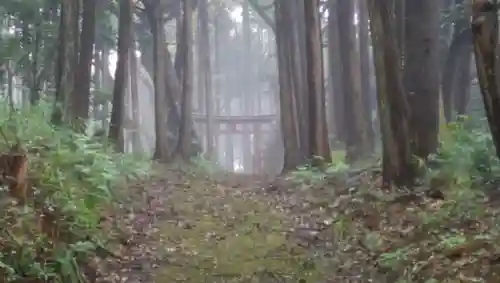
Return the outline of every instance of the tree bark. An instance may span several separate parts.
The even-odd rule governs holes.
[[[159,114],[167,115],[166,122],[168,145],[177,145],[181,117],[178,100],[181,96],[181,83],[178,78],[173,64],[172,57],[167,44],[162,44],[163,52],[161,55],[163,58],[164,81],[165,97],[161,99],[167,104],[158,110],[165,112]],[[154,63],[155,55],[154,46],[154,37],[151,41],[151,45],[146,39],[142,38],[139,45],[141,53],[141,62],[148,72],[154,79],[155,70]],[[202,148],[193,124],[191,126],[191,134],[193,138],[192,150],[198,153],[201,153]],[[146,13],[151,31],[154,29],[149,10]],[[142,27],[146,27],[148,25],[141,25]],[[151,2],[145,2],[149,5]],[[159,104],[155,103],[155,107]]]
[[[141,130],[140,132],[141,124],[139,112],[139,100],[138,77],[139,73],[138,72],[136,50],[135,48],[131,48],[130,53],[130,85],[131,103],[133,127],[132,141],[134,154],[140,154],[142,150],[141,141]]]
[[[183,46],[184,48],[182,52],[183,57],[182,86],[182,102],[181,123],[179,131],[179,138],[177,148],[180,155],[184,160],[188,160],[195,154],[191,151],[192,137],[190,127],[193,122],[192,113],[192,102],[193,80],[193,26],[192,28],[193,6],[191,0],[183,0],[183,12],[182,31]]]
[[[299,135],[297,121],[296,109],[294,105],[294,93],[293,80],[294,69],[293,58],[294,54],[291,49],[292,41],[290,34],[291,31],[286,32],[290,27],[293,20],[290,13],[289,0],[275,0],[276,35],[279,87],[280,115],[281,131],[284,148],[284,156],[283,171],[293,170],[302,163],[301,155],[299,149]]]
[[[442,94],[445,118],[448,123],[454,120],[454,112],[456,111],[458,115],[463,115],[470,96],[470,74],[472,51],[472,36],[470,28],[465,29],[454,33],[452,42],[449,48],[443,72],[442,81]]]
[[[406,36],[405,35],[405,23],[406,19],[405,18],[406,4],[407,0],[393,0],[394,17],[394,21],[392,22],[396,32],[395,36],[397,44],[398,50],[400,50],[400,59],[401,61],[405,54],[405,46],[404,44]]]
[[[305,23],[305,17],[299,15],[305,15],[305,10],[304,1],[298,0],[294,0],[289,3],[291,7],[291,14],[293,18],[292,24],[294,25],[290,32],[293,36],[292,50],[295,53],[293,67],[294,78],[293,81],[295,90],[294,97],[296,112],[296,123],[299,128],[299,147],[302,160],[305,162],[309,161],[312,155],[311,141],[309,136],[310,132],[309,127],[311,123],[310,118],[309,107],[310,99],[308,93],[307,54],[306,47],[307,29]]]
[[[369,40],[369,24],[366,0],[358,0],[358,25],[359,29],[358,34],[359,42],[360,68],[361,92],[365,111],[363,117],[367,126],[367,136],[369,148],[369,153],[373,153],[375,141],[372,119],[372,109],[376,109],[372,104],[374,93],[371,92],[370,87],[370,53],[369,49],[370,45]]]
[[[465,115],[466,107],[470,98],[471,72],[471,65],[473,49],[471,30],[469,26],[469,21],[471,13],[469,4],[464,6],[464,11],[455,22],[451,42],[446,57],[444,67],[442,73],[442,94],[445,118],[447,122],[451,122],[454,118],[455,112],[459,115]],[[464,0],[457,0],[457,4],[464,5]]]
[[[31,67],[31,76],[30,97],[30,104],[35,105],[39,103],[40,97],[40,87],[41,75],[38,71],[39,67],[39,61],[42,37],[41,18],[37,15],[36,20],[35,27],[35,32],[33,36],[33,51],[31,54],[32,58]]]
[[[350,0],[338,0],[338,9],[337,9],[339,24],[339,36],[341,44],[340,49],[342,68],[342,76],[344,95],[344,119],[345,123],[350,122],[346,127],[346,160],[351,163],[371,153],[371,148],[368,131],[371,125],[367,124],[365,117],[366,111],[363,96],[360,88],[359,65],[359,55],[356,51],[356,31],[354,23],[354,2]]]
[[[77,56],[77,49],[76,45],[77,35],[75,28],[77,17],[74,16],[78,14],[76,2],[73,0],[64,0],[61,5],[61,13],[59,29],[59,38],[58,55],[56,73],[56,85],[55,104],[51,119],[53,123],[58,124],[62,123],[67,111],[71,108],[69,103],[71,103],[70,98],[74,89],[74,82],[76,66],[75,59]]]
[[[480,0],[474,0],[472,8],[472,20],[471,25],[473,37],[473,42],[477,73],[486,114],[489,126],[492,134],[493,142],[495,146],[497,155],[500,159],[500,94],[497,82],[498,72],[497,65],[498,25],[498,21],[496,8],[492,7],[490,1]]]
[[[73,116],[78,125],[78,129],[83,132],[85,129],[85,123],[89,117],[90,96],[91,74],[91,70],[93,55],[93,51],[95,40],[96,12],[97,4],[97,0],[85,0],[83,3],[83,10],[82,31],[80,37],[80,53],[78,63],[78,69],[76,73],[75,87],[75,91],[72,95],[73,103]]]
[[[406,1],[406,7],[404,69],[404,84],[409,100],[411,115],[412,146],[414,155],[425,160],[429,154],[433,153],[437,150],[438,142],[439,118],[439,98],[440,87],[439,78],[440,74],[439,69],[439,34],[440,22],[439,1],[433,0],[421,0],[417,1]]]
[[[338,23],[339,25],[337,13],[333,11],[337,11],[338,0],[329,0],[328,5],[328,10],[333,12],[328,14],[328,50],[329,76],[331,85],[330,90],[330,98],[328,102],[329,108],[330,119],[334,121],[334,126],[335,140],[345,142],[344,110],[343,88],[342,81],[342,69],[340,51],[339,53],[340,43],[338,32],[339,28]],[[333,124],[329,127],[332,128]]]
[[[331,153],[328,138],[328,131],[326,121],[325,96],[324,87],[323,62],[321,33],[319,9],[319,0],[304,0],[304,12],[306,35],[306,54],[307,66],[306,70],[307,76],[309,116],[309,135],[311,151],[309,158],[313,161],[313,165],[323,165],[331,162]]]
[[[130,48],[132,44],[132,30],[131,30],[133,10],[133,0],[121,0],[119,7],[119,19],[118,42],[118,55],[113,92],[113,99],[109,132],[109,136],[116,144],[116,148],[119,153],[124,151],[123,131],[124,111],[124,103],[126,87],[126,81],[128,73],[128,63]]]
[[[110,52],[108,48],[104,48],[102,52],[102,61],[101,59],[103,76],[102,75],[103,80],[102,84],[103,86],[103,90],[106,92],[113,92],[113,87],[114,81],[112,77],[108,66],[110,61],[109,58],[109,52]],[[102,111],[107,114],[106,115],[102,121],[103,130],[104,129],[108,129],[109,127],[109,123],[107,117],[108,114],[109,116],[109,104],[107,99],[100,100],[103,104],[103,109]]]
[[[102,62],[102,58],[101,51],[102,49],[97,42],[96,44],[94,54],[94,74],[93,72],[94,90],[91,96],[91,109],[90,113],[91,113],[90,117],[95,120],[97,120],[98,113],[97,109],[100,105],[98,97],[103,88],[103,82],[102,75],[103,77]]]
[[[169,154],[168,132],[168,117],[165,110],[167,105],[165,83],[165,64],[166,56],[165,47],[164,22],[163,11],[160,4],[154,0],[152,1],[145,2],[146,9],[153,37],[153,57],[154,69],[153,76],[155,97],[154,102],[155,100],[155,130],[156,134],[154,158],[161,161],[165,162],[169,161],[170,153]]]
[[[178,80],[181,82],[183,81],[183,62],[185,47],[184,45],[185,41],[183,37],[183,16],[179,16],[176,21],[176,47],[174,61],[174,66]],[[180,97],[175,97],[175,100],[178,101]]]
[[[198,0],[198,10],[199,20],[198,22],[199,26],[201,55],[200,62],[202,70],[202,76],[200,79],[203,81],[202,86],[204,92],[205,104],[205,109],[207,121],[206,128],[206,138],[207,140],[206,151],[209,158],[213,158],[215,149],[213,128],[214,124],[213,106],[212,83],[212,72],[210,56],[212,54],[210,46],[209,19],[207,0]]]
[[[367,0],[373,46],[377,87],[377,93],[382,137],[383,151],[383,185],[388,186],[395,185],[403,187],[408,186],[412,186],[414,181],[414,174],[410,144],[409,119],[409,105],[404,91],[400,66],[400,57],[394,30],[390,15],[390,2],[383,0]]]

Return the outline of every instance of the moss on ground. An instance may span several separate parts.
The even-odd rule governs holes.
[[[206,182],[194,182],[172,193],[168,206],[174,217],[161,223],[156,238],[163,243],[163,256],[167,263],[160,268],[156,274],[156,282],[276,282],[276,280],[285,280],[292,282],[316,282],[321,276],[321,271],[316,268],[306,250],[288,239],[288,233],[292,223],[286,215],[262,200],[251,195],[242,193],[235,189],[216,185],[207,186]]]

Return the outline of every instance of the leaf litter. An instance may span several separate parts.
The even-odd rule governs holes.
[[[121,258],[99,263],[101,282],[353,282],[500,282],[500,248],[498,224],[498,206],[478,194],[456,193],[463,188],[446,191],[437,197],[424,188],[411,193],[383,191],[379,189],[380,177],[377,171],[371,169],[325,179],[319,183],[304,185],[283,177],[272,180],[256,176],[229,174],[213,177],[189,174],[182,170],[170,168],[164,169],[149,180],[128,186],[123,192],[124,198],[121,207],[109,217],[118,233],[115,240],[116,251]]]

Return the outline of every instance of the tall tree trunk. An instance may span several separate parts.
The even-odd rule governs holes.
[[[386,186],[394,185],[401,186],[409,186],[413,185],[414,175],[412,156],[410,145],[409,118],[408,103],[402,83],[402,77],[400,67],[400,57],[394,30],[394,26],[391,22],[391,14],[390,2],[383,0],[367,0],[370,19],[371,32],[373,47],[377,85],[378,109],[380,115],[383,150],[383,184]]]
[[[163,98],[167,106],[163,108],[159,107],[159,110],[164,111],[168,108],[167,126],[166,124],[168,143],[170,145],[175,145],[177,142],[181,116],[180,115],[179,106],[177,102],[179,97],[181,96],[181,85],[175,71],[174,65],[172,62],[172,57],[166,43],[163,46],[164,53],[160,54],[163,56],[164,62],[163,68],[165,76],[164,82],[166,93],[164,98]],[[145,40],[141,40],[139,46],[142,55],[141,56],[141,62],[149,74],[154,77],[155,72],[154,61],[154,43],[150,43]],[[193,146],[193,151],[201,152],[202,148],[197,136],[197,134],[194,128],[194,123],[191,127],[192,136],[195,138]],[[148,14],[148,22],[150,22],[150,17]]]
[[[294,26],[290,32],[293,36],[292,48],[294,53],[293,72],[295,77],[292,81],[295,89],[294,96],[296,116],[296,121],[295,122],[299,128],[299,148],[303,162],[309,161],[309,159],[312,154],[309,134],[310,132],[309,126],[311,123],[310,119],[308,90],[307,73],[307,59],[306,42],[307,32],[305,21],[305,17],[297,16],[298,15],[305,15],[305,10],[304,2],[300,0],[293,0],[289,2],[292,18],[295,18],[292,22]]]
[[[444,17],[441,17],[441,22],[439,43],[440,55],[440,71],[442,74],[445,63],[447,56],[448,50],[453,38],[454,33],[457,31],[457,21],[443,20]],[[447,13],[449,16],[450,14],[453,19],[453,15],[457,15],[455,8],[459,5],[462,5],[461,0],[440,0],[440,13],[443,14]],[[464,17],[466,13],[461,13]],[[464,10],[468,9],[464,6]]]
[[[53,123],[60,124],[67,113],[65,113],[69,108],[69,99],[73,93],[74,87],[75,69],[76,71],[75,59],[77,55],[76,43],[77,39],[77,34],[74,28],[77,17],[74,16],[78,14],[76,2],[73,0],[64,0],[61,5],[61,13],[59,29],[59,38],[58,55],[56,73],[56,84],[55,105],[51,119]]]
[[[454,120],[454,114],[455,110],[459,115],[465,114],[465,108],[468,103],[470,94],[470,81],[472,49],[472,36],[470,28],[467,28],[460,31],[455,31],[454,33],[452,42],[449,48],[443,71],[442,80],[442,94],[445,118],[448,123]]]
[[[139,49],[141,53],[140,61],[151,77],[154,75],[154,45],[153,40],[151,35],[151,38],[143,39],[145,38],[138,37],[139,43]],[[148,26],[148,30],[142,30],[142,29],[138,32],[147,32],[147,31],[151,32],[151,28],[152,27]],[[149,17],[148,20],[149,22]]]
[[[108,66],[110,61],[109,58],[109,53],[110,51],[106,48],[104,48],[102,52],[102,62],[101,60],[102,65],[103,77],[102,75],[103,80],[102,84],[103,86],[103,90],[107,93],[109,93],[113,91],[113,85],[114,81],[112,77]],[[110,104],[107,99],[102,99],[103,109],[103,113],[106,113],[105,119],[103,119],[102,123],[103,129],[108,129],[109,127],[108,119],[107,118],[109,114],[109,104]]]
[[[254,115],[254,107],[253,107],[256,95],[253,81],[255,77],[255,71],[252,61],[254,57],[252,53],[252,33],[250,21],[249,1],[244,1],[242,5],[242,37],[243,41],[242,58],[243,64],[241,64],[240,73],[240,77],[242,81],[242,100],[241,98],[243,115],[250,116]],[[250,172],[252,163],[251,126],[252,125],[248,124],[243,126],[242,148],[243,156],[243,167],[246,172]]]
[[[182,94],[182,102],[181,123],[179,131],[179,138],[177,147],[179,155],[186,160],[188,160],[193,156],[192,147],[192,137],[190,127],[193,121],[192,114],[192,103],[193,81],[193,26],[193,5],[191,0],[184,0],[183,5],[182,38],[184,42],[183,47],[184,47],[183,51]]]
[[[406,19],[405,18],[406,4],[407,0],[393,0],[394,18],[392,22],[396,32],[395,36],[397,44],[398,50],[400,50],[400,63],[405,54],[405,32],[406,34],[405,27],[405,23]]]
[[[461,116],[467,114],[467,107],[468,107],[471,95],[472,75],[471,76],[472,58],[472,53],[470,49],[464,55],[460,61],[460,65],[457,67],[460,71],[458,75],[456,90],[455,95],[454,106],[456,110],[457,115]]]
[[[205,110],[207,122],[206,127],[206,138],[207,140],[206,151],[209,158],[213,158],[215,153],[214,134],[213,128],[214,124],[213,106],[212,83],[211,53],[209,25],[208,0],[198,0],[198,30],[200,34],[200,66],[202,70],[201,75],[202,85],[205,102]]]
[[[74,30],[77,34],[78,35],[79,34],[81,29],[80,24],[80,12],[82,7],[81,2],[83,1],[78,0],[74,0],[76,5],[74,17],[77,19],[74,22]],[[79,36],[76,36],[75,45],[75,49],[77,50],[77,54],[79,54],[80,44],[81,44]],[[78,60],[79,56],[78,55],[74,57],[75,62],[74,63],[76,67],[78,64]]]
[[[338,0],[338,9],[337,9],[339,24],[339,36],[341,44],[340,48],[342,67],[342,78],[344,90],[344,121],[350,123],[346,130],[346,161],[353,162],[370,153],[373,146],[370,143],[368,132],[371,125],[368,124],[364,116],[368,109],[365,109],[364,99],[360,89],[359,72],[359,55],[356,51],[356,37],[354,21],[354,2],[350,0]]]
[[[139,76],[137,63],[138,59],[136,55],[136,49],[131,47],[130,54],[130,83],[131,103],[133,127],[133,134],[132,141],[134,154],[140,154],[142,149],[141,142],[141,130],[140,132],[141,125],[139,109],[140,109],[139,102],[138,76]]]
[[[98,100],[99,93],[103,90],[103,78],[102,62],[101,47],[96,43],[94,55],[94,72],[93,76],[94,86],[94,90],[92,94],[91,106],[92,110],[90,111],[91,115],[90,115],[92,119],[96,120],[98,111],[97,110],[100,104]]]
[[[34,49],[32,53],[31,74],[30,100],[31,105],[37,105],[40,99],[40,81],[41,77],[38,72],[39,66],[40,53],[42,37],[41,17],[37,16],[36,17],[35,32],[33,40]]]
[[[168,118],[165,110],[167,103],[166,99],[165,70],[165,50],[166,46],[164,31],[164,24],[163,11],[160,4],[154,0],[146,2],[146,10],[150,24],[151,29],[153,36],[153,54],[154,70],[153,75],[155,98],[155,130],[156,134],[154,158],[165,162],[169,160],[168,127]]]
[[[12,60],[8,60],[7,65],[7,93],[9,106],[12,110],[14,106],[14,77],[13,64]]]
[[[276,37],[278,64],[280,115],[281,131],[284,148],[284,156],[283,171],[293,170],[302,163],[302,159],[299,149],[299,128],[297,122],[297,116],[296,109],[294,105],[294,93],[295,89],[292,81],[294,78],[294,54],[291,48],[293,40],[290,34],[293,31],[287,31],[291,26],[293,19],[288,0],[275,0]]]
[[[306,32],[306,42],[307,76],[309,116],[309,134],[311,150],[311,155],[309,156],[315,165],[320,165],[331,162],[331,155],[328,138],[328,131],[326,121],[325,96],[324,85],[322,46],[319,7],[319,0],[304,0],[304,13]]]
[[[328,14],[328,52],[329,72],[329,76],[331,84],[330,90],[331,92],[329,102],[328,101],[330,118],[333,119],[335,130],[335,140],[345,142],[344,104],[342,78],[342,68],[339,49],[340,49],[340,42],[338,32],[339,28],[338,23],[339,25],[337,13],[333,11],[337,11],[338,0],[329,0],[328,5],[328,10],[333,12]]]
[[[459,115],[464,115],[470,97],[471,73],[471,62],[473,50],[471,30],[469,26],[470,13],[470,5],[465,5],[463,14],[455,22],[451,43],[449,47],[442,73],[442,94],[445,118],[449,122],[454,119],[454,111]],[[457,0],[457,4],[464,5],[464,0]]]
[[[179,16],[176,21],[176,50],[174,60],[174,66],[177,76],[178,80],[182,82],[183,78],[182,79],[183,71],[183,67],[184,49],[185,49],[184,45],[183,30],[184,30],[183,25],[183,16]],[[177,96],[176,101],[180,98],[178,97]]]
[[[491,132],[497,155],[500,159],[500,94],[497,81],[498,75],[497,49],[498,41],[498,20],[496,8],[492,6],[490,2],[485,0],[474,0],[472,8],[472,20],[471,24],[475,57],[478,78],[486,114]]]
[[[360,85],[365,109],[363,118],[366,120],[367,128],[367,141],[370,146],[370,153],[372,153],[374,149],[374,131],[372,123],[372,109],[375,108],[372,102],[374,100],[370,88],[370,69],[371,62],[370,62],[369,39],[369,23],[367,11],[367,5],[366,0],[358,0],[358,23],[359,31],[358,35],[359,39],[360,67],[360,78],[361,82]]]
[[[124,111],[124,103],[127,78],[129,66],[128,62],[130,49],[132,42],[132,24],[133,0],[121,0],[119,7],[119,19],[118,42],[118,55],[115,76],[115,82],[113,92],[113,99],[110,125],[109,132],[109,136],[116,144],[116,148],[119,153],[124,151],[123,131]]]
[[[426,159],[430,153],[434,153],[437,149],[438,141],[439,119],[439,94],[440,90],[439,77],[439,36],[440,20],[439,1],[433,0],[406,1],[405,45],[404,64],[404,85],[409,99],[411,115],[411,126],[413,154],[419,158]]]
[[[75,92],[71,95],[72,99],[73,116],[76,120],[80,131],[85,131],[85,124],[84,124],[89,117],[90,95],[91,75],[91,70],[93,54],[93,50],[95,39],[96,15],[97,0],[85,0],[83,3],[83,10],[82,31],[80,37],[80,53],[78,63],[78,68],[76,73],[75,88]]]

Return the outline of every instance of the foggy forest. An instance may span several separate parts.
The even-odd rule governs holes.
[[[177,283],[335,283],[370,282],[381,283],[500,282],[500,80],[499,3],[495,0],[0,0],[0,282],[22,283]]]

